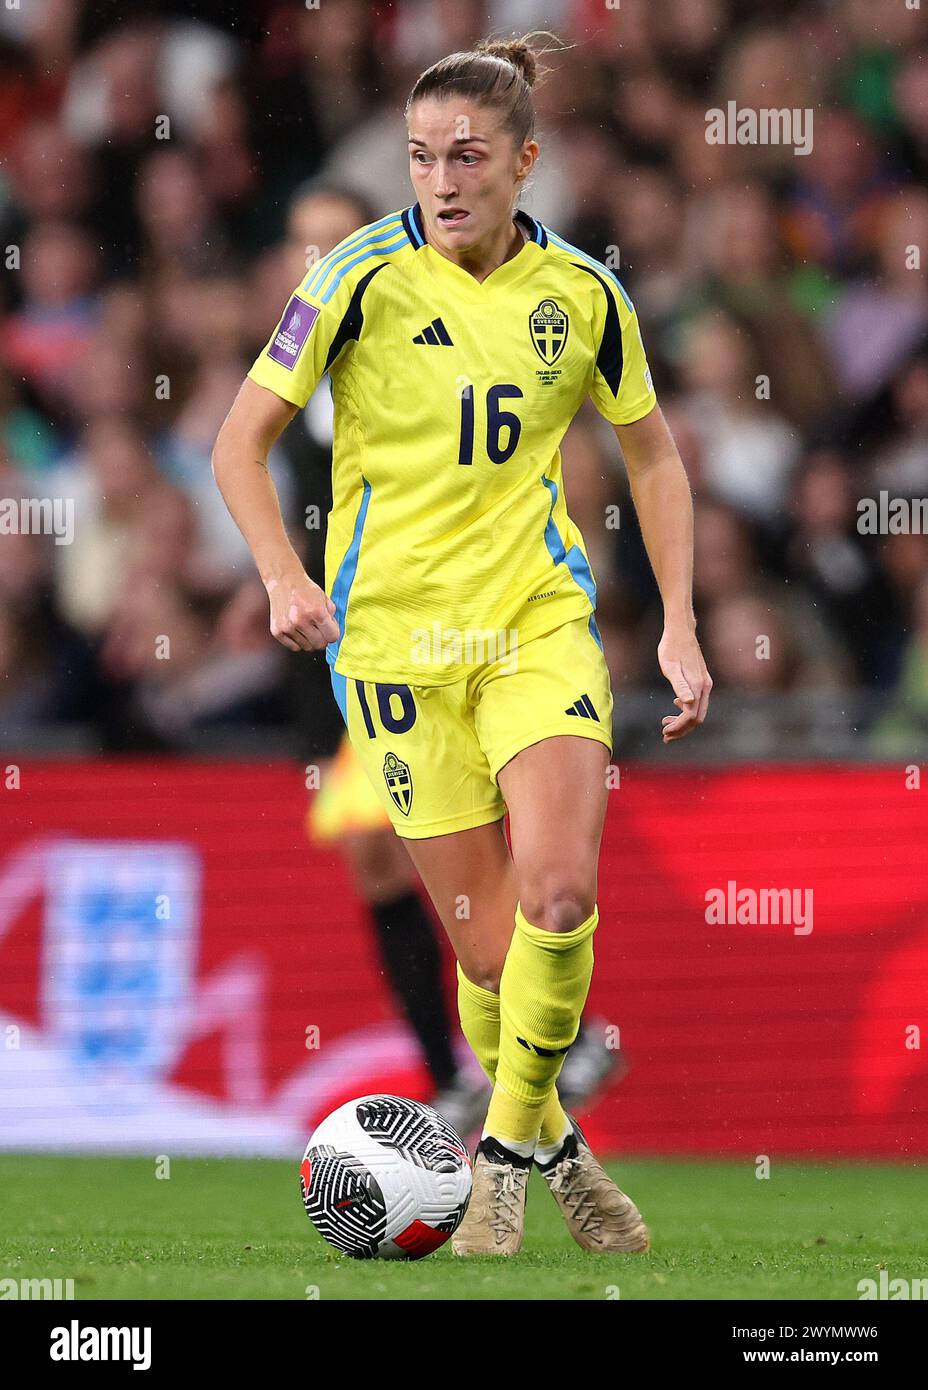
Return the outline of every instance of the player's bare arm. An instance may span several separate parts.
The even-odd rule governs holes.
[[[298,407],[246,378],[217,437],[212,458],[213,474],[225,501],[250,548],[270,602],[270,633],[289,650],[318,650],[339,637],[339,628],[333,616],[336,606],[308,576],[286,532],[279,503],[267,462],[271,447],[294,416]]]
[[[664,611],[664,630],[657,652],[661,671],[673,687],[680,714],[662,718],[662,734],[665,744],[684,737],[705,720],[712,683],[696,635],[696,622],[692,601],[693,511],[691,491],[680,456],[659,406],[655,406],[647,415],[632,424],[614,426],[625,461],[633,499],[647,551],[660,590]]]

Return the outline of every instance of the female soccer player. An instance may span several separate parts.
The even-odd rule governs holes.
[[[682,738],[704,720],[711,684],[697,640],[692,605],[692,504],[686,475],[655,398],[633,306],[613,272],[516,207],[538,153],[531,89],[536,77],[536,53],[523,41],[485,42],[439,61],[419,77],[406,105],[414,205],[359,229],[311,267],[241,389],[215,444],[215,478],[251,549],[269,597],[271,632],[291,651],[327,648],[333,687],[353,744],[420,873],[457,954],[461,1028],[493,1084],[467,1215],[452,1240],[457,1254],[515,1254],[521,1247],[527,1179],[536,1162],[578,1243],[597,1251],[645,1251],[650,1239],[637,1207],[610,1179],[557,1099],[556,1079],[577,1032],[592,974],[599,846],[605,816],[613,699],[595,616],[595,586],[581,537],[566,513],[558,443],[587,394],[616,431],[666,615],[657,657],[679,712],[662,720],[665,743]],[[288,539],[267,468],[267,451],[328,370],[334,397],[333,500],[326,545],[326,593],[307,578]],[[509,810],[511,851],[502,823]]]

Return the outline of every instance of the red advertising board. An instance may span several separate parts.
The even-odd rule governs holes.
[[[384,986],[375,944],[337,852],[310,845],[303,832],[307,794],[296,766],[139,760],[126,762],[23,763],[0,793],[0,1146],[293,1154],[325,1112],[350,1096],[385,1090],[428,1099],[428,1078]],[[621,1048],[628,1070],[585,1118],[588,1137],[606,1153],[859,1156],[904,1159],[928,1155],[928,795],[903,768],[768,768],[667,772],[631,765],[611,795],[600,872],[596,965],[588,1012]],[[447,955],[447,987],[453,1008],[453,967]]]

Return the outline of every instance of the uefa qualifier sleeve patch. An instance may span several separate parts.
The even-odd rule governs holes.
[[[272,345],[268,350],[269,357],[285,368],[293,370],[320,310],[304,301],[297,295],[293,295],[281,320],[279,329]]]

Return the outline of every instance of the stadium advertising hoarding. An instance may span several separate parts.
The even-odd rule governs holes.
[[[17,789],[6,787],[0,833],[0,1148],[294,1155],[323,1115],[351,1096],[380,1090],[429,1100],[428,1076],[386,990],[373,937],[336,850],[311,845],[304,833],[306,794],[294,766],[149,761],[24,764]],[[601,861],[597,961],[587,1016],[622,1054],[627,1070],[584,1119],[591,1143],[615,1153],[798,1155],[910,1158],[928,1154],[928,1017],[928,882],[923,871],[928,815],[917,779],[900,768],[739,768],[675,774],[631,765],[612,794]]]

